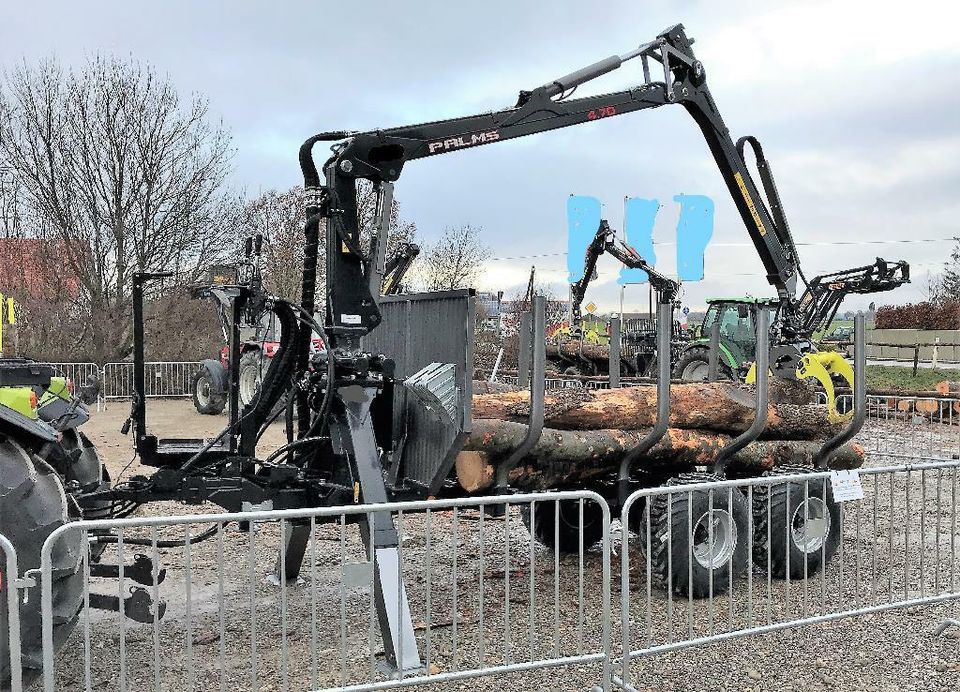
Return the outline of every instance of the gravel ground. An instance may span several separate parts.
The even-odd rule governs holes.
[[[378,633],[371,627],[370,588],[340,589],[342,565],[364,562],[358,531],[353,526],[317,525],[299,584],[282,589],[264,582],[278,556],[279,526],[265,523],[250,534],[231,526],[215,539],[189,548],[161,551],[168,578],[157,590],[169,608],[158,626],[133,624],[96,610],[83,620],[58,661],[58,689],[84,689],[85,638],[94,662],[91,689],[230,690],[299,690],[362,682],[383,657]],[[428,653],[433,673],[497,663],[601,651],[599,618],[603,560],[598,546],[583,555],[562,555],[531,543],[517,507],[504,518],[483,517],[473,509],[402,517],[404,574],[422,656]],[[842,548],[824,573],[804,582],[768,581],[757,567],[728,594],[693,603],[647,586],[645,559],[634,538],[629,545],[630,631],[634,646],[655,646],[687,636],[715,633],[865,605],[944,592],[960,585],[960,565],[953,547],[958,543],[955,470],[865,479],[866,500],[846,506]],[[953,601],[725,641],[641,658],[632,664],[630,682],[642,690],[954,690],[960,688],[960,627],[938,637],[933,633],[943,618],[960,616],[960,604]],[[960,429],[898,420],[872,424],[861,438],[868,449],[907,454],[958,448]],[[585,665],[434,685],[441,690],[587,690],[601,678],[598,665]],[[151,425],[160,435],[201,436],[220,430],[224,418],[198,416],[187,402],[150,402]],[[127,406],[115,404],[95,417],[86,428],[116,477],[131,459],[130,444],[118,434]],[[621,540],[615,535],[611,565],[614,650],[620,646]],[[205,512],[213,510],[166,503],[144,509],[152,514]],[[265,448],[279,444],[283,432],[277,426],[265,436]],[[116,583],[92,581],[92,589],[116,593]],[[874,454],[868,465],[900,463]],[[182,536],[177,529],[164,529],[163,538]],[[145,472],[134,462],[126,474]],[[429,610],[433,628],[424,627]],[[122,643],[126,666],[120,669]]]

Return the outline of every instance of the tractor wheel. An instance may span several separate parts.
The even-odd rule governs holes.
[[[831,484],[824,477],[805,481],[792,481],[769,486],[755,485],[753,496],[754,532],[753,560],[756,565],[776,578],[802,579],[818,573],[832,557],[839,545],[841,524],[840,504],[834,501]],[[812,473],[812,469],[804,467],[782,467],[774,472],[763,475],[770,476]]]
[[[537,502],[531,522],[531,511],[529,505],[523,506],[521,511],[524,523],[534,538],[543,545],[551,549],[558,548],[560,553],[579,553],[581,534],[583,549],[587,549],[603,538],[603,509],[595,502],[583,500],[582,531],[580,517],[580,499],[568,499],[566,500]]]
[[[55,529],[78,517],[79,513],[74,503],[65,496],[61,479],[53,469],[37,456],[32,455],[16,442],[8,438],[0,442],[0,526],[4,535],[12,544],[16,552],[20,574],[40,567],[41,548],[48,537]],[[82,552],[86,548],[80,531],[64,533],[51,550],[53,623],[54,648],[58,649],[66,640],[77,621],[83,602],[83,574],[81,568]],[[37,585],[19,605],[22,680],[25,688],[42,674],[41,586]],[[3,578],[0,590],[0,689],[6,689],[12,679],[8,622],[8,583],[15,576],[6,574],[6,556],[2,556],[0,574]]]
[[[749,565],[748,547],[749,511],[746,499],[738,489],[720,489],[712,491],[701,490],[653,496],[649,508],[650,557],[653,581],[663,588],[670,588],[677,594],[702,598],[724,593],[728,590],[731,579],[739,576]],[[705,473],[686,473],[668,480],[666,486],[678,486],[723,480],[716,475]],[[648,515],[644,511],[638,532],[645,543]]]
[[[239,397],[241,408],[253,404],[259,392],[264,370],[264,355],[258,350],[252,350],[243,354],[240,360],[239,369]]]
[[[691,348],[681,354],[673,369],[673,378],[684,381],[697,382],[707,381],[709,373],[709,350],[705,348]],[[736,376],[727,364],[720,361],[718,365],[718,372],[717,376],[719,380],[737,380]]]
[[[205,415],[219,415],[224,410],[226,403],[225,394],[214,391],[211,375],[206,368],[201,367],[194,376],[192,386],[193,402],[197,411]]]

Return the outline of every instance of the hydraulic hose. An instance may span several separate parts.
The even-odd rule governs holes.
[[[321,193],[321,179],[312,155],[312,149],[317,142],[343,139],[349,136],[348,132],[337,131],[317,134],[307,139],[299,148],[299,161],[304,180],[304,187],[306,195],[306,222],[304,228],[304,253],[302,279],[301,310],[312,318],[315,308],[316,282],[320,224],[323,219]],[[311,330],[305,329],[301,334],[297,344],[297,370],[306,371],[309,364],[309,354],[311,339]],[[310,426],[308,405],[306,392],[302,392],[297,396],[298,437],[305,437]],[[327,342],[326,346],[329,350],[333,346]]]
[[[286,302],[276,301],[273,311],[279,319],[281,331],[281,339],[277,354],[273,358],[263,378],[261,391],[254,408],[252,426],[258,430],[268,418],[273,408],[290,384],[297,353],[296,346],[300,332],[298,319],[293,307]]]

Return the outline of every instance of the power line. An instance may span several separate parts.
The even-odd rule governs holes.
[[[832,246],[850,246],[929,243],[951,242],[956,241],[957,237],[953,236],[942,238],[874,240],[824,241],[795,242],[798,247],[807,246],[827,247]],[[534,259],[549,257],[565,256],[567,252],[552,252],[526,255],[496,257],[490,258],[486,261],[504,261]],[[753,243],[737,242],[727,243],[720,242],[711,244],[707,247],[752,247]],[[653,246],[675,246],[676,242],[666,241],[654,241]]]

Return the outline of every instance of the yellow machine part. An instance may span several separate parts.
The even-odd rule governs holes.
[[[826,393],[828,410],[828,419],[835,423],[843,422],[852,418],[853,410],[843,414],[836,409],[836,396],[832,376],[836,375],[843,379],[852,391],[854,384],[854,373],[849,363],[841,354],[834,352],[818,352],[805,354],[796,370],[797,379],[815,378],[821,385]],[[753,384],[756,380],[756,363],[751,365],[745,380],[746,384]]]
[[[595,326],[582,327],[582,342],[589,344],[603,345],[608,343],[609,339],[606,333],[602,329]],[[569,326],[564,325],[555,329],[548,335],[550,338],[565,337],[573,338],[573,333]]]

